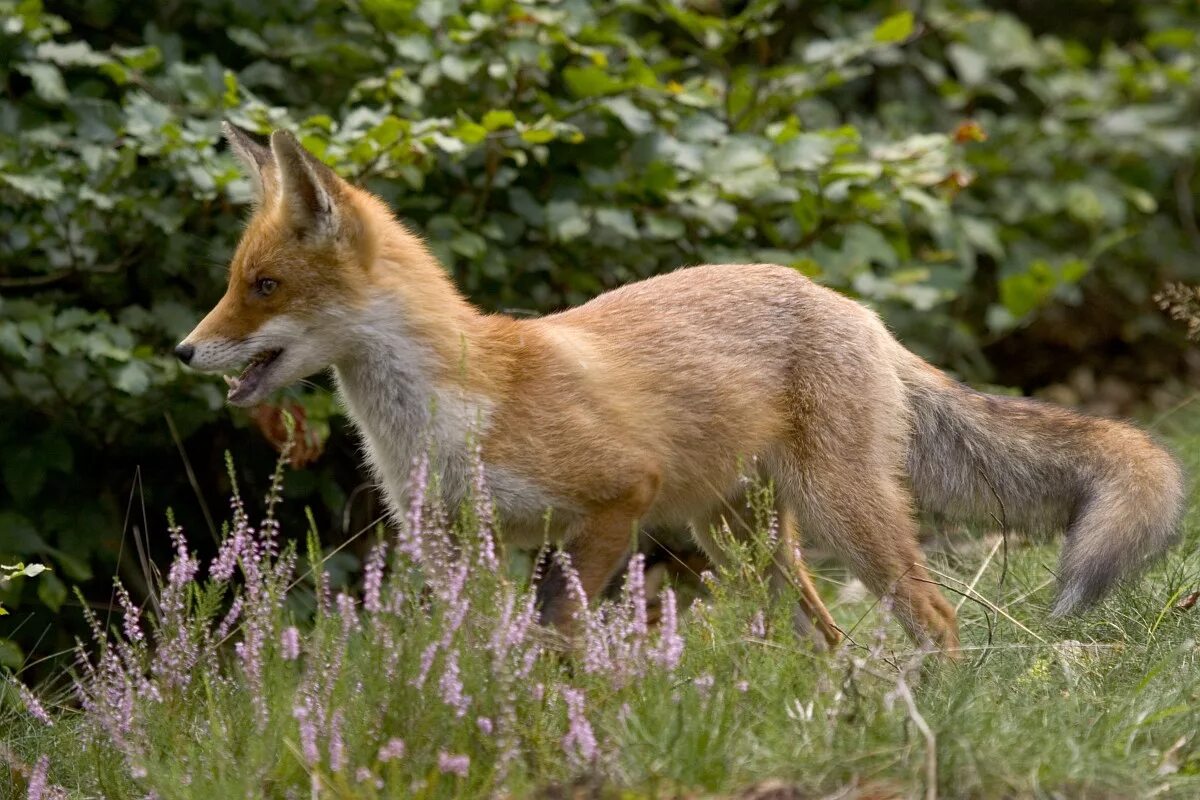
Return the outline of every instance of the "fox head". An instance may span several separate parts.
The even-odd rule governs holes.
[[[257,205],[233,257],[226,294],[174,351],[184,363],[204,372],[242,371],[238,377],[226,376],[231,404],[243,406],[255,405],[273,391],[336,363],[353,344],[349,335],[355,313],[370,300],[365,278],[375,258],[371,219],[379,213],[377,200],[346,182],[304,148],[290,132],[274,131],[268,148],[227,122],[224,128],[226,140],[247,171],[258,194]]]

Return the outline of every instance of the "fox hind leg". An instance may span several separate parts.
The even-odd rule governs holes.
[[[815,640],[819,646],[834,647],[841,643],[842,633],[821,598],[804,564],[801,551],[800,533],[797,528],[796,515],[787,505],[777,502],[780,537],[771,574],[772,585],[777,596],[784,593],[788,585],[794,586],[799,595],[799,606],[794,612],[793,623],[797,633],[805,633]]]
[[[892,598],[896,615],[915,642],[935,645],[950,653],[958,649],[958,636],[955,610],[929,578],[919,544],[909,491],[895,475],[877,465],[840,463],[827,465],[809,464],[795,475],[790,487],[802,529],[819,537],[837,552],[852,571],[876,596]]]

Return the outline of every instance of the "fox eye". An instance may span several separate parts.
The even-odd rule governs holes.
[[[255,292],[261,296],[265,297],[273,293],[278,286],[278,281],[270,278],[260,278],[255,282],[254,286]]]

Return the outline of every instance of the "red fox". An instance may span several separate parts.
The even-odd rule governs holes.
[[[722,552],[713,534],[742,493],[741,466],[750,463],[773,484],[782,530],[770,581],[779,587],[796,579],[799,535],[825,541],[874,594],[891,596],[897,616],[914,640],[952,650],[958,645],[955,611],[929,579],[917,541],[916,506],[959,518],[1004,517],[1014,529],[1066,529],[1054,615],[1070,613],[1100,598],[1117,580],[1169,546],[1180,522],[1185,482],[1175,459],[1138,427],[1029,400],[983,394],[954,381],[900,345],[871,310],[780,265],[695,266],[624,286],[573,309],[534,320],[481,313],[463,297],[420,239],[397,221],[380,199],[347,183],[284,130],[272,133],[268,148],[230,125],[225,136],[258,188],[258,204],[233,258],[227,292],[175,351],[182,361],[204,372],[245,368],[229,381],[229,403],[250,407],[285,385],[330,367],[380,485],[398,513],[414,457],[428,451],[448,502],[468,495],[476,436],[505,538],[518,547],[541,544],[546,511],[590,598],[597,595],[623,563],[635,526],[687,526],[717,564]],[[553,574],[542,585],[544,620],[569,627],[574,608]]]

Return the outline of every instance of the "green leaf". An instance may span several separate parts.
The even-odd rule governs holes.
[[[562,78],[569,92],[577,98],[586,98],[600,96],[616,93],[622,89],[624,85],[622,81],[615,79],[604,70],[595,66],[585,66],[583,67],[567,67],[562,72]]]
[[[34,199],[44,201],[55,201],[64,194],[64,184],[56,178],[42,175],[20,175],[5,173],[0,173],[0,180],[22,193]]]
[[[833,156],[836,146],[834,141],[828,137],[812,134],[799,134],[778,147],[777,163],[780,169],[812,171],[817,170],[829,163]]]
[[[743,136],[729,138],[706,156],[704,162],[706,174],[725,192],[740,197],[753,197],[779,184],[779,175],[765,149],[766,142],[753,137]]]
[[[64,583],[55,575],[51,573],[47,573],[38,581],[37,594],[39,598],[51,611],[58,612],[67,596],[67,589]]]
[[[648,132],[653,128],[654,118],[650,113],[636,106],[628,97],[621,96],[605,100],[603,105],[632,133],[641,135]]]
[[[912,33],[914,26],[914,17],[912,11],[903,11],[887,18],[874,29],[873,36],[876,42],[889,43],[900,42],[908,38]]]
[[[595,212],[596,222],[602,226],[611,230],[628,239],[637,239],[639,234],[637,226],[632,213],[628,209],[610,208],[602,208]]]
[[[28,502],[36,496],[44,483],[48,466],[35,449],[27,447],[13,449],[6,453],[0,464],[8,491],[17,501]]]
[[[487,250],[487,241],[481,236],[471,231],[460,231],[451,241],[450,246],[453,251],[465,257],[473,259],[481,257]]]
[[[61,66],[87,66],[94,67],[108,62],[109,58],[103,54],[95,52],[85,41],[78,40],[64,44],[52,41],[44,42],[37,47],[37,58],[51,61]]]
[[[455,128],[452,134],[468,145],[475,145],[487,139],[488,129],[484,126],[471,121],[465,121]]]
[[[539,144],[553,141],[556,137],[554,130],[532,128],[521,132],[521,139],[526,142],[532,144]]]
[[[1005,309],[1015,318],[1020,319],[1044,303],[1052,294],[1058,282],[1054,272],[1048,262],[1039,259],[1035,261],[1023,272],[1003,277],[999,282],[1000,298]]]
[[[17,70],[30,78],[37,94],[46,102],[57,105],[68,100],[69,96],[60,70],[52,64],[41,62],[28,62],[17,66]]]
[[[488,131],[494,131],[503,128],[513,127],[516,123],[516,116],[512,111],[506,110],[489,110],[483,117],[481,121],[484,128]]]
[[[551,201],[546,208],[546,215],[547,225],[552,235],[560,241],[567,242],[575,239],[588,232],[590,226],[578,204],[570,200],[563,201]]]
[[[144,393],[150,387],[151,379],[147,365],[139,361],[129,361],[116,371],[113,385],[121,391],[134,396],[138,396]]]
[[[10,639],[6,638],[0,638],[0,665],[12,669],[19,669],[26,658],[22,649],[17,643]]]
[[[47,545],[43,538],[39,535],[31,522],[25,517],[14,512],[6,511],[0,511],[0,550],[22,555],[44,550]],[[8,480],[6,468],[6,481]]]

